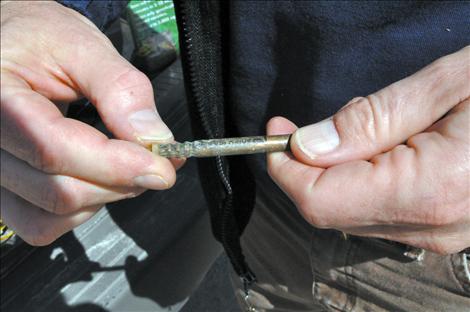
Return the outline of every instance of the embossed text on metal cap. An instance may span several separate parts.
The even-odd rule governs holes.
[[[216,139],[202,140],[180,143],[153,143],[149,137],[141,137],[142,141],[151,143],[152,151],[156,154],[165,157],[172,158],[207,157],[233,155],[239,155],[260,153],[284,151],[288,150],[290,135],[264,136],[242,137]]]

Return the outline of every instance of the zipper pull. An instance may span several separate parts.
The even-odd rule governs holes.
[[[250,289],[253,284],[257,282],[256,277],[252,271],[248,269],[247,272],[246,272],[240,276],[241,279],[243,284],[244,290],[245,295],[248,295]]]
[[[244,292],[244,300],[246,304],[247,308],[246,312],[259,312],[256,308],[252,306],[249,299],[250,299],[250,293],[251,287],[255,282],[256,284],[256,277],[253,272],[251,272],[248,268],[248,271],[242,275],[240,276],[243,284]]]

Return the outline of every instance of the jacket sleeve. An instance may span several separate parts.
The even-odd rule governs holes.
[[[56,0],[65,6],[75,10],[79,12],[85,16],[93,22],[100,30],[104,30],[109,24],[122,14],[128,3],[128,1],[104,0]]]

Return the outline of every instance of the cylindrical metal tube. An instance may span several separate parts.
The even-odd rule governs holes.
[[[207,157],[233,155],[238,155],[270,152],[285,151],[289,149],[289,143],[290,135],[277,135],[275,136],[264,136],[242,137],[217,139],[201,140],[191,142],[175,143],[152,144],[152,151],[156,154],[161,156],[170,158],[174,157],[178,158],[199,157]]]

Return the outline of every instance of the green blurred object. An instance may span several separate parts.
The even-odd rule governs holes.
[[[129,23],[132,31],[134,42],[136,47],[135,54],[137,65],[148,72],[153,72],[161,70],[173,62],[179,52],[178,33],[173,2],[170,0],[131,0],[128,5],[127,14]]]

